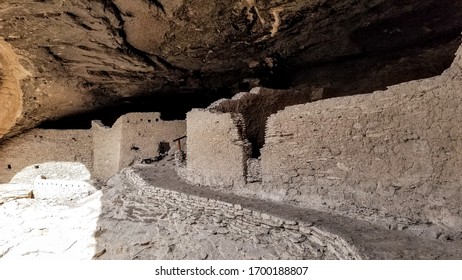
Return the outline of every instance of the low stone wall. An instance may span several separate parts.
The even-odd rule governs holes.
[[[267,238],[271,244],[279,243],[283,247],[288,248],[287,255],[280,257],[295,259],[303,259],[307,256],[312,256],[314,251],[318,253],[318,258],[329,259],[361,259],[355,248],[346,242],[342,237],[325,231],[315,225],[285,219],[254,210],[246,208],[241,205],[179,192],[161,188],[150,185],[131,169],[126,169],[123,173],[131,185],[140,189],[144,195],[157,203],[169,205],[180,215],[188,216],[193,215],[199,215],[210,220],[210,225],[218,222],[222,225],[217,233],[225,234],[231,237],[235,235],[246,235],[249,239],[258,240],[257,236]]]
[[[396,85],[385,91],[364,95],[331,99],[287,108],[270,117],[267,126],[266,144],[262,150],[262,172],[264,191],[259,196],[320,209],[347,209],[355,207],[373,209],[392,216],[407,218],[415,222],[429,222],[459,231],[462,227],[462,115],[462,77],[460,69],[461,49],[452,67],[438,77]]]
[[[241,115],[230,113],[216,113],[200,109],[194,109],[187,114],[187,143],[188,149],[186,171],[186,181],[196,184],[212,186],[228,187],[235,185],[243,186],[246,182],[246,170],[247,160],[250,156],[250,144],[243,135],[243,129],[244,123]]]
[[[89,130],[55,130],[35,129],[18,136],[4,141],[0,146],[0,183],[6,183],[10,181],[13,176],[27,166],[56,161],[61,162],[65,161],[72,162],[79,162],[83,164],[91,171],[93,167],[93,157],[92,136]]]

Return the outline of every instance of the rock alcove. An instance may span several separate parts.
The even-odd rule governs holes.
[[[1,80],[0,95],[1,101],[0,136],[9,137],[46,121],[86,112],[95,112],[105,108],[123,107],[123,102],[141,103],[169,103],[169,95],[171,100],[192,102],[189,107],[205,104],[203,91],[210,93],[205,99],[210,102],[258,85],[273,88],[303,88],[313,86],[330,90],[328,97],[371,92],[401,82],[437,75],[448,67],[460,42],[462,6],[458,1],[445,0],[407,1],[382,0],[372,1],[333,0],[301,1],[250,1],[246,0],[196,1],[177,0],[173,1],[118,0],[24,1],[0,2],[0,42]],[[180,92],[188,92],[188,97],[174,98]],[[167,104],[163,104],[163,108],[174,108]]]
[[[0,183],[6,183],[25,167],[37,181],[27,183],[38,188],[71,186],[88,196],[83,210],[89,212],[93,229],[85,228],[85,258],[360,258],[461,258],[460,181],[461,156],[460,83],[461,50],[455,55],[462,42],[462,2],[449,0],[400,1],[396,0],[278,0],[195,0],[91,0],[50,1],[6,0],[0,3]],[[63,165],[60,161],[77,162],[101,180],[102,190],[82,188],[81,180],[70,182],[35,172],[48,172],[45,163],[49,163],[52,176]],[[32,201],[31,191],[27,189],[17,208],[40,214],[35,208],[22,207],[23,203],[41,207],[42,200]],[[166,150],[189,149],[186,161],[177,166],[172,153],[165,158]],[[22,254],[20,249],[6,246],[0,255]],[[176,242],[170,243],[154,232],[164,232]],[[206,239],[225,245],[207,247]],[[74,240],[66,240],[65,248],[73,248]],[[145,234],[133,233],[131,228],[141,228]],[[67,215],[58,204],[57,213]],[[303,104],[284,110],[285,105]]]

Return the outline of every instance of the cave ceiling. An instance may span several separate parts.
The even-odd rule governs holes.
[[[448,67],[461,40],[462,22],[462,1],[448,0],[239,0],[1,0],[0,5],[0,136],[8,137],[35,126],[46,120],[83,112],[110,105],[135,97],[150,97],[174,92],[188,94],[206,91],[218,98],[224,88],[235,91],[257,85],[279,88],[319,86],[332,89],[332,96],[367,92],[404,81],[436,75]],[[181,101],[181,95],[174,98]]]

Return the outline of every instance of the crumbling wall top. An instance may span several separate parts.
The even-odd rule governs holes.
[[[122,116],[117,120],[115,124],[128,123],[133,124],[154,123],[161,121],[161,114],[158,112],[135,112],[133,113],[129,113]]]

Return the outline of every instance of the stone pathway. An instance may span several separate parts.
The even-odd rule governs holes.
[[[138,165],[134,173],[145,182],[133,183],[126,179],[130,172],[126,172],[113,180],[111,188],[104,190],[103,203],[103,219],[99,220],[99,225],[105,232],[97,238],[99,250],[106,252],[101,258],[184,259],[280,259],[321,259],[340,258],[403,259],[460,259],[462,255],[462,247],[460,242],[448,242],[420,238],[408,232],[388,230],[370,223],[322,212],[294,207],[213,191],[209,189],[186,184],[179,179],[169,162],[163,162],[152,165]],[[247,228],[256,228],[255,233],[248,230],[235,230],[233,226],[234,220],[250,222],[241,216],[218,213],[219,207],[208,212],[200,203],[193,205],[196,198],[206,198],[209,204],[213,204],[217,201],[253,212],[264,213],[274,218],[293,222],[288,231],[284,224],[263,228],[260,217],[255,224],[247,225]],[[342,240],[348,244],[343,244],[344,255],[325,240],[315,240],[320,239]],[[300,234],[300,225],[308,226],[312,229]],[[180,206],[184,201],[191,206]],[[130,226],[137,230],[126,231]],[[172,201],[171,196],[179,196]]]
[[[164,166],[161,172],[153,172],[149,167],[139,168],[139,174],[152,185],[175,190],[183,193],[187,193],[240,205],[245,208],[255,210],[285,219],[296,221],[300,223],[311,224],[327,232],[344,238],[363,258],[382,259],[456,259],[462,258],[462,241],[455,241],[451,242],[421,238],[416,236],[410,232],[391,230],[362,221],[328,213],[295,207],[287,205],[218,192],[202,187],[192,186],[180,181],[175,172],[170,168]]]
[[[272,243],[271,237],[278,233],[270,233],[266,228],[260,228],[260,234],[250,237],[249,234],[233,232],[223,218],[198,213],[187,213],[174,204],[160,201],[155,196],[151,195],[152,187],[146,187],[140,184],[136,185],[129,183],[124,173],[111,179],[108,189],[104,189],[103,204],[103,213],[98,225],[101,230],[97,236],[98,246],[98,252],[102,253],[99,259],[268,259],[293,258],[293,252],[298,248],[290,248],[280,243]],[[309,255],[309,258],[315,259],[320,257],[321,249],[313,254]],[[162,176],[164,172],[156,168],[154,170]],[[165,183],[173,183],[166,179]]]

